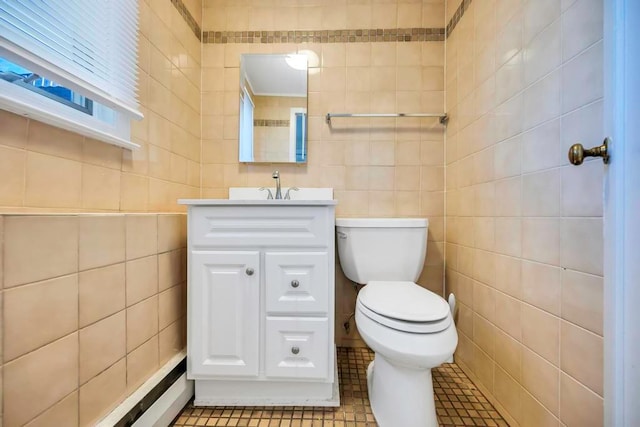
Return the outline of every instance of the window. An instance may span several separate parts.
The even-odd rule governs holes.
[[[93,101],[67,88],[27,70],[12,62],[0,57],[0,78],[6,81],[27,89],[31,90],[41,95],[57,101],[65,105],[93,116]]]
[[[240,97],[240,111],[241,109],[239,128],[240,126],[240,147],[239,160],[242,162],[250,162],[254,161],[254,137],[253,133],[254,129],[254,121],[253,117],[254,111],[254,104],[252,99],[246,88],[243,88]]]
[[[137,98],[137,2],[128,0],[93,0],[89,2],[70,0],[0,0],[0,108],[126,148],[138,148],[130,139],[130,119],[142,119]]]
[[[302,163],[306,162],[306,108],[295,107],[290,109],[290,138],[289,161],[298,163]]]

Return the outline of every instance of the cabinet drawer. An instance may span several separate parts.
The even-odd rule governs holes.
[[[297,246],[301,247],[316,246],[328,246],[329,239],[333,239],[333,233],[327,231],[333,229],[331,221],[334,219],[329,214],[329,210],[308,206],[291,206],[286,209],[276,206],[261,206],[244,206],[240,209],[233,206],[218,206],[214,207],[196,206],[190,208],[190,245],[196,248],[201,247],[218,247],[259,246]]]
[[[329,355],[328,330],[328,318],[278,318],[268,317],[266,327],[266,338],[265,373],[267,377],[296,378],[326,379],[328,375],[328,359]]]
[[[288,252],[267,252],[265,256],[266,300],[266,307],[267,313],[312,313],[326,315],[328,308],[328,256],[327,252],[292,253]]]

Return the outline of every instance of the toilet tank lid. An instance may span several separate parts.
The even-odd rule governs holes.
[[[424,218],[336,218],[336,226],[340,227],[369,228],[424,228],[428,227],[428,219]]]

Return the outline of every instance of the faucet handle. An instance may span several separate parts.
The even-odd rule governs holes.
[[[270,189],[265,187],[261,187],[260,186],[259,191],[265,191],[265,189],[268,193],[267,196],[267,200],[272,199],[273,199],[273,195]]]
[[[290,200],[290,191],[299,191],[299,188],[295,187],[291,187],[289,188],[288,188],[284,198],[286,200]]]

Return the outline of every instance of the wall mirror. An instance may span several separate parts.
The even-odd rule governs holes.
[[[286,163],[305,163],[307,159],[307,98],[308,60],[306,55],[296,54],[241,54],[240,75],[239,151],[239,162]]]

